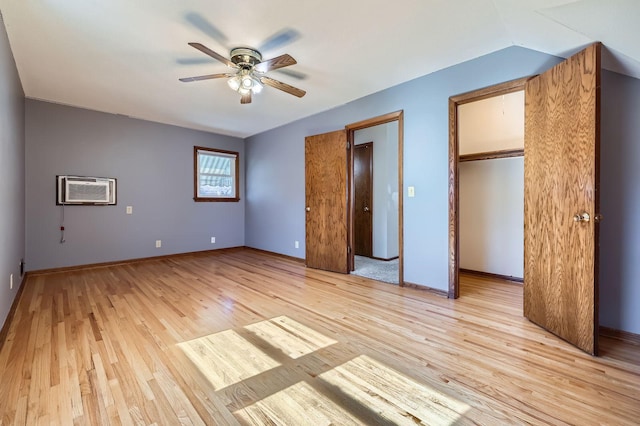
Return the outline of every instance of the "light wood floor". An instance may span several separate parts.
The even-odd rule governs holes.
[[[301,264],[250,250],[240,249],[205,255],[195,255],[29,277],[0,356],[0,424],[305,424],[579,424],[638,424],[640,417],[640,347],[603,337],[600,358],[592,358],[526,321],[522,316],[521,286],[463,275],[460,300],[453,301],[422,291],[375,282],[362,278],[305,269]]]

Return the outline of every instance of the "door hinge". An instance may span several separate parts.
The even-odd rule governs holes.
[[[348,245],[347,250],[348,254],[351,253],[351,247],[349,246]]]
[[[347,142],[347,149],[348,151],[351,147],[351,143],[349,142]]]

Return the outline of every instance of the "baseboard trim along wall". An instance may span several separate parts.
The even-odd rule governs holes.
[[[243,248],[258,252],[263,254],[281,258],[293,261],[299,263],[305,264],[305,259],[282,254],[270,251],[255,248],[247,246],[244,246]]]
[[[637,334],[625,331],[610,328],[601,326],[599,328],[599,334],[602,336],[616,339],[620,340],[640,346],[640,334]]]
[[[467,269],[460,268],[459,271],[461,273],[480,276],[514,282],[523,284],[523,278],[511,276],[497,274],[480,271],[476,271]]]
[[[428,292],[433,294],[447,298],[448,296],[448,292],[444,290],[437,289],[423,285],[413,283],[405,281],[402,287],[415,289]]]
[[[28,275],[36,275],[54,273],[71,271],[89,269],[112,266],[115,265],[141,262],[146,261],[158,260],[193,255],[203,255],[220,254],[226,252],[243,249],[243,245],[237,247],[233,247],[209,250],[189,252],[179,253],[157,256],[129,259],[107,262],[62,267],[29,271]]]
[[[399,256],[392,257],[390,258],[385,258],[372,256],[369,258],[382,261],[391,261],[397,259],[399,259]]]

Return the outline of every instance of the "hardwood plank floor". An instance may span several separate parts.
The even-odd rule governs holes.
[[[0,424],[387,424],[637,424],[640,417],[640,346],[603,336],[601,358],[590,357],[522,318],[522,286],[469,275],[461,275],[461,298],[455,301],[410,288],[402,288],[357,277],[306,269],[294,261],[246,249],[240,249],[72,271],[29,276],[0,355]]]

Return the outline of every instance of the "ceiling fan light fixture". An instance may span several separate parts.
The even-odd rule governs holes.
[[[253,84],[251,89],[254,94],[257,94],[261,92],[263,88],[263,85],[257,78],[253,77],[252,80],[253,80]]]
[[[227,84],[228,82],[228,85],[232,90],[237,91],[240,89],[241,84],[241,80],[239,76],[235,76],[235,77],[228,79]]]
[[[246,74],[242,76],[241,80],[241,84],[242,88],[249,89],[249,90],[253,87],[254,83],[253,79],[252,78],[249,74]]]
[[[241,86],[237,91],[242,95],[245,95],[250,93],[251,91],[252,90]]]

